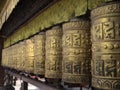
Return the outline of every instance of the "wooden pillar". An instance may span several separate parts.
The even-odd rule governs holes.
[[[4,75],[5,77],[4,73],[4,69],[1,64],[2,57],[2,53],[3,43],[3,38],[0,37],[0,88],[2,88],[4,85]],[[2,89],[0,89],[0,90],[1,90]]]
[[[91,90],[95,90],[94,87],[91,87]]]
[[[1,90],[15,90],[15,88],[11,85],[7,85],[3,88],[5,89],[0,89]]]
[[[5,71],[5,76],[4,85],[4,89],[2,90],[14,90],[16,89],[12,86],[13,82],[12,84],[13,80],[13,76],[9,76],[11,75],[9,74],[6,72]],[[1,89],[0,88],[0,90],[1,90]]]
[[[28,83],[23,81],[21,84],[21,89],[19,90],[28,90]]]
[[[80,90],[82,90],[82,87],[80,87]]]

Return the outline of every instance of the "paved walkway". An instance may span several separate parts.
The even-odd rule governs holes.
[[[21,85],[22,81],[21,80],[17,80],[16,83],[15,90],[20,90]],[[39,88],[31,84],[28,84],[28,90],[41,90]]]
[[[28,84],[28,90],[41,90],[41,89],[31,84]],[[21,85],[22,81],[21,80],[17,80],[15,88],[15,90],[20,90]],[[80,90],[80,88],[69,88],[65,87],[68,88],[65,90]],[[90,90],[92,89],[87,89],[83,88],[82,90]]]

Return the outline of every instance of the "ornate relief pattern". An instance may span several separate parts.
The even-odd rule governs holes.
[[[45,34],[46,33],[43,32],[39,33],[40,34],[34,36],[33,38],[34,42],[34,72],[35,74],[44,75],[45,67]]]
[[[56,26],[51,29],[47,31],[46,32],[46,44],[45,48],[46,50],[46,54],[45,69],[45,77],[48,78],[61,78],[62,72],[62,30],[60,26]]]
[[[90,24],[89,20],[83,19],[76,19],[70,22],[66,22],[68,23],[63,24],[63,39],[62,37],[63,45],[63,61],[62,61],[63,63],[62,68],[63,66],[62,70],[63,72],[62,79],[64,82],[76,84],[89,84],[90,82],[90,64],[91,56],[91,52],[90,47],[91,49],[90,38]]]
[[[25,51],[26,49],[25,53],[26,53],[25,61],[22,61],[25,63],[24,68],[26,69],[23,69],[27,72],[33,73],[34,67],[34,47],[33,38],[25,40],[25,44],[26,46]]]
[[[93,75],[92,81],[92,85],[95,87],[103,89],[118,90],[120,89],[120,20],[119,22],[120,16],[120,3],[111,3],[111,4],[101,7],[98,8],[92,11],[92,44],[93,42],[92,47],[93,54],[92,63],[92,77]],[[96,18],[97,17],[99,18]]]
[[[14,61],[15,65],[14,64],[14,69],[17,69],[17,61],[19,60],[18,56],[19,54],[18,53],[19,49],[17,48],[19,48],[19,44],[18,43],[14,45],[14,59],[15,57]]]
[[[114,12],[115,13],[117,14],[115,15],[119,15],[120,11],[120,6],[119,2],[113,2],[115,3],[111,3],[107,5],[103,6],[100,7],[93,10],[91,14],[92,16],[92,18],[104,16],[108,16],[106,15],[111,16],[112,16]],[[104,9],[103,10],[103,8],[104,8]]]
[[[24,70],[24,65],[26,60],[26,56],[24,55],[26,55],[25,50],[26,52],[25,41],[22,42],[17,43],[19,44],[13,45],[17,48],[15,49],[16,53],[16,69],[20,70]]]

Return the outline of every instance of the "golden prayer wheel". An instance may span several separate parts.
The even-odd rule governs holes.
[[[18,50],[17,45],[16,43],[14,46],[14,52],[13,50],[14,54],[14,57],[13,55],[14,60],[14,64],[13,68],[16,69],[17,63],[17,48]]]
[[[13,68],[14,66],[14,46],[12,46],[14,45],[10,46],[10,68]]]
[[[12,47],[12,52],[11,50],[12,54],[12,68],[15,69],[16,63],[16,53],[17,55],[16,48],[16,44],[10,47]]]
[[[84,85],[86,86],[90,84],[91,78],[90,71],[91,55],[91,51],[90,47],[91,49],[90,34],[90,23],[89,19],[86,19],[83,17],[79,18],[73,19],[71,21],[63,24],[63,36],[62,40],[63,44],[63,53],[62,70],[63,74],[62,75],[62,81],[69,84],[76,84],[76,85],[80,84],[84,86]]]
[[[19,42],[16,47],[17,49],[16,54],[17,52],[17,57],[16,55],[17,58],[16,63],[17,61],[16,66],[17,71],[18,70],[22,70],[20,69],[21,63],[19,63],[23,60],[20,60],[20,55],[21,47],[20,49],[21,43],[22,42]]]
[[[26,63],[24,65],[24,70],[29,73],[33,73],[34,71],[34,46],[33,39],[31,38],[26,40],[25,41],[25,47],[26,45],[25,51],[26,57],[25,55],[25,60],[22,62]]]
[[[5,57],[1,57],[3,58],[1,59],[6,61],[3,61],[6,68],[7,66],[8,68],[8,48],[6,48],[4,49],[5,53]]]
[[[39,34],[34,36],[33,38],[34,46],[34,74],[40,75],[44,75],[45,71],[45,33],[44,32],[40,32]]]
[[[2,49],[2,62],[1,62],[3,67],[4,65],[5,67],[5,63],[6,59],[5,57],[6,55],[6,51],[5,50],[7,49]]]
[[[62,43],[61,44],[62,40],[62,30],[60,26],[54,26],[54,27],[47,31],[46,32],[46,47],[45,45],[46,53],[45,68],[45,77],[47,78],[56,79],[60,79],[62,74],[62,45],[61,47]]]
[[[24,70],[25,65],[24,65],[26,60],[25,56],[26,58],[25,54],[26,56],[25,50],[26,52],[26,46],[25,41],[21,41],[23,42],[19,42],[16,47],[16,64],[17,68],[16,66],[17,70]]]
[[[25,68],[25,64],[27,63],[25,63],[27,59],[26,54],[27,54],[26,51],[27,46],[25,41],[22,41],[21,44],[20,50],[21,48],[20,54],[21,52],[20,57],[18,54],[19,58],[18,58],[21,62],[21,70],[23,70],[24,72]],[[19,52],[19,51],[18,50],[18,52]]]
[[[14,45],[10,46],[11,50],[10,51],[12,57],[11,58],[11,68],[14,68],[15,63],[14,62]]]
[[[10,69],[11,66],[11,61],[12,57],[11,53],[12,55],[11,51],[11,47],[8,47],[7,51],[8,53],[8,65],[7,65]]]
[[[2,66],[6,66],[6,62],[7,56],[6,49],[2,49]]]
[[[6,57],[7,55],[6,62],[6,66],[9,67],[9,48],[6,48],[6,54],[7,52]]]
[[[92,48],[93,55],[92,56],[92,86],[97,88],[111,90],[120,90],[120,2],[113,2],[115,3],[110,3],[107,5],[99,7],[95,9],[91,12],[92,24],[92,43],[93,43]]]
[[[19,51],[18,47],[19,49],[18,44],[15,44],[14,49],[15,49],[14,52],[15,53],[14,56],[15,54],[14,59],[15,57],[14,61],[15,65],[14,68],[17,69],[17,65],[18,57],[18,49]]]
[[[18,49],[16,53],[17,53],[17,63],[16,68],[17,70],[21,70],[22,65],[21,64],[22,60],[20,59],[21,55],[20,51],[21,52],[22,51],[21,48],[21,42],[19,42],[17,46]]]

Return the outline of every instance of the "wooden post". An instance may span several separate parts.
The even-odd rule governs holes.
[[[4,85],[5,85],[3,90],[15,90],[15,89],[12,85],[12,78],[14,77],[10,76],[11,75],[6,72],[5,73],[5,80]],[[2,90],[1,88],[0,90]]]
[[[4,39],[1,37],[0,38],[0,88],[2,88],[4,85],[4,78],[5,74],[4,73],[4,69],[1,64],[2,56],[2,54],[3,42]],[[2,89],[0,89],[0,90],[1,90]]]
[[[94,87],[91,87],[91,90],[95,90]]]
[[[19,90],[28,90],[28,83],[24,81],[23,82],[22,84],[21,82],[21,89]]]
[[[80,90],[82,90],[82,86],[80,86]]]

